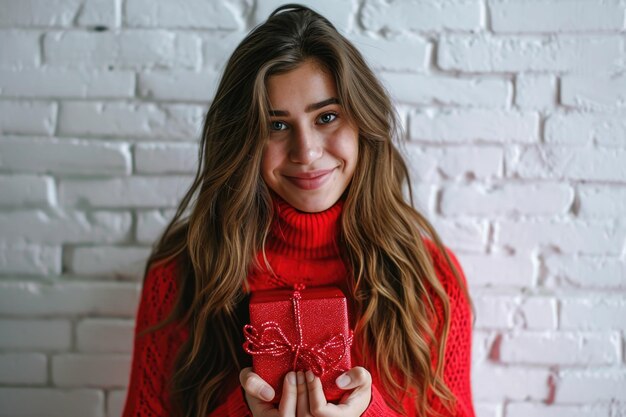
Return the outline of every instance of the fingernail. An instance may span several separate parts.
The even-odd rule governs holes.
[[[310,370],[305,373],[306,379],[309,382],[313,382],[315,375]]]
[[[294,372],[289,372],[287,375],[287,379],[288,383],[292,385],[296,385],[296,376]]]
[[[271,388],[267,386],[266,386],[262,388],[260,392],[261,397],[266,401],[269,401],[273,399],[274,395],[274,390]]]
[[[345,373],[337,378],[336,383],[338,387],[342,388],[346,386],[351,382],[351,378],[347,375]]]
[[[299,371],[297,373],[297,382],[298,384],[302,384],[306,381],[305,380],[303,372]]]

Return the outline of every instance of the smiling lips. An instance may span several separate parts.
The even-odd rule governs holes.
[[[327,182],[328,179],[330,179],[332,173],[336,168],[325,170],[319,170],[311,172],[305,173],[297,174],[297,176],[290,176],[284,175],[288,180],[296,186],[304,190],[311,190],[316,189],[320,187]]]

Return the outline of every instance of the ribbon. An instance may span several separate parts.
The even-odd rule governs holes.
[[[269,321],[262,323],[258,328],[252,325],[244,325],[244,336],[246,340],[243,345],[244,350],[250,355],[265,355],[276,357],[293,354],[292,371],[298,370],[298,364],[304,365],[300,369],[310,370],[317,376],[323,375],[326,370],[333,369],[343,358],[347,350],[351,345],[353,337],[351,332],[347,337],[339,332],[326,340],[311,346],[303,342],[300,303],[301,297],[300,290],[304,289],[304,284],[294,285],[294,292],[291,297],[295,320],[297,337],[295,343],[289,340],[277,322]]]

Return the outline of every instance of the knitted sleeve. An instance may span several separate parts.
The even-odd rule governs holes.
[[[427,247],[432,257],[436,272],[450,300],[450,329],[444,355],[444,380],[456,399],[456,406],[453,414],[445,408],[438,398],[431,398],[430,403],[434,410],[444,416],[455,417],[475,417],[470,380],[472,324],[471,310],[451,270],[448,266],[442,253],[438,251],[433,242],[425,241]],[[363,415],[367,417],[382,416],[400,416],[387,406],[383,396],[376,385],[376,378],[374,378],[371,403],[368,409]],[[404,405],[409,417],[416,416],[413,400],[405,396]],[[460,272],[462,280],[467,283],[466,279],[458,261],[453,253],[447,248],[447,252],[456,268]]]
[[[130,381],[122,417],[167,417],[171,415],[169,402],[168,383],[171,379],[176,353],[188,336],[187,330],[173,323],[155,331],[139,336],[141,331],[162,321],[170,313],[176,298],[176,285],[175,264],[172,262],[164,265],[154,266],[149,270],[143,285],[135,327],[135,336]],[[250,415],[240,389],[234,389],[220,406],[211,413],[209,417],[245,417]]]

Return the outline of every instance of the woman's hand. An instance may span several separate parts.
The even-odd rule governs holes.
[[[310,371],[304,372],[290,372],[285,376],[281,401],[276,409],[273,404],[269,403],[275,395],[274,389],[249,368],[243,369],[240,374],[240,381],[245,392],[248,405],[254,417],[359,417],[367,408],[371,399],[371,374],[363,367],[354,367],[336,379],[338,387],[347,391],[352,390],[343,397],[339,404],[328,403],[323,392],[321,381]]]

